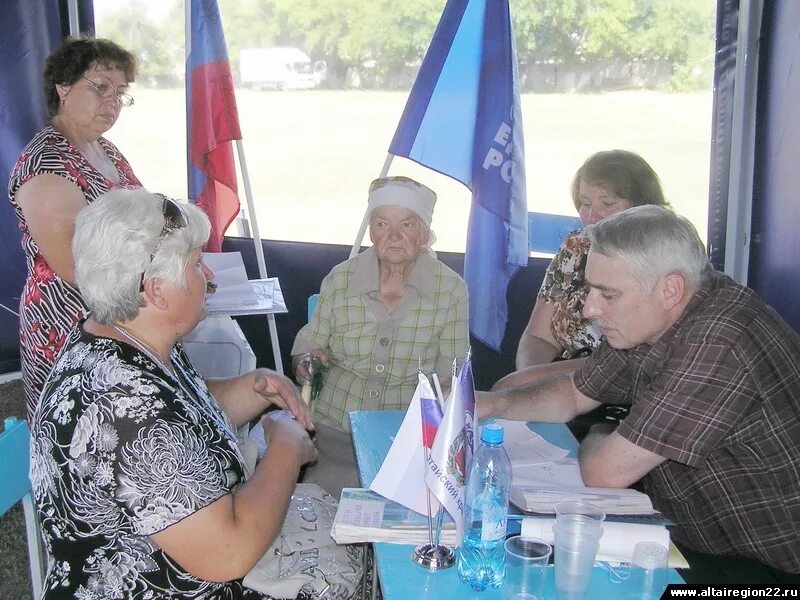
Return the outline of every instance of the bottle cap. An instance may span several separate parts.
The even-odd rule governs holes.
[[[484,442],[494,444],[499,444],[503,442],[504,438],[504,431],[502,426],[496,423],[489,423],[482,428],[481,439]]]

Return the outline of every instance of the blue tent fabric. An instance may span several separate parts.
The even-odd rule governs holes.
[[[34,134],[47,120],[42,82],[43,61],[68,33],[67,0],[10,0],[3,2],[0,20],[3,24],[3,34],[0,38],[0,142],[0,170],[4,184],[2,194],[6,195],[8,178],[21,151]],[[9,202],[3,199],[0,206],[0,304],[16,312],[26,273],[17,219]],[[0,373],[19,370],[19,357],[18,317],[0,306]],[[79,5],[80,20],[87,30],[93,29],[92,0],[83,0]]]

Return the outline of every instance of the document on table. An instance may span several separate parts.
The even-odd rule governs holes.
[[[505,430],[504,446],[509,456],[512,467],[513,481],[510,500],[516,506],[526,513],[553,514],[554,506],[560,501],[581,499],[597,504],[609,515],[624,515],[641,520],[652,517],[656,521],[663,521],[647,495],[632,489],[587,488],[582,479],[579,462],[574,458],[567,458],[568,451],[550,443],[530,429],[525,422],[498,420]]]
[[[533,464],[512,465],[513,483],[515,487],[536,487],[545,489],[580,488],[584,486],[580,471],[578,460],[573,458],[563,458],[558,460]]]
[[[497,423],[504,427],[504,440],[503,445],[513,466],[532,465],[546,462],[557,461],[566,457],[569,451],[549,442],[544,438],[530,429],[526,422],[497,419]]]
[[[429,525],[427,517],[419,514],[368,489],[362,488],[343,488],[337,511],[330,534],[337,543],[385,542],[407,544],[420,544],[429,542]],[[449,515],[445,514],[442,525],[441,536],[442,543],[456,545],[456,531],[455,524]]]

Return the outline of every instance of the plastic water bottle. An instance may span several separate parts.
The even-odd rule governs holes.
[[[464,538],[457,552],[457,565],[460,581],[470,584],[475,591],[501,587],[504,575],[504,545],[510,492],[512,481],[512,470],[508,456],[502,445],[504,434],[502,426],[492,423],[482,428],[481,445],[475,455],[467,477],[465,495]]]

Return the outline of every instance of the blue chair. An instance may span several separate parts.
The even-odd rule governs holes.
[[[45,573],[41,537],[38,521],[34,507],[31,486],[28,475],[30,458],[30,433],[26,422],[12,417],[5,419],[5,429],[0,435],[0,505],[0,517],[18,502],[22,501],[25,520],[33,598],[37,600],[41,598]]]
[[[528,221],[529,250],[535,252],[555,254],[566,237],[570,232],[581,229],[582,225],[579,218],[567,216],[533,212],[528,212]]]
[[[316,293],[309,296],[307,303],[307,320],[310,321],[313,315],[317,304],[319,299],[319,295],[320,294]]]

